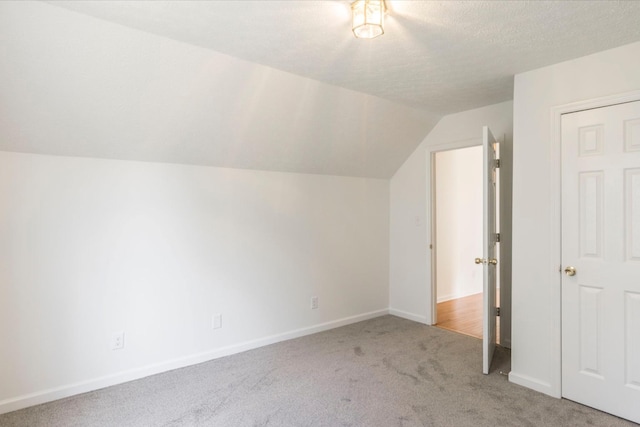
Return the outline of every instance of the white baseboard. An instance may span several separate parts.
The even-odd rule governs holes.
[[[328,330],[377,317],[389,314],[389,310],[382,309],[315,325],[228,346],[212,350],[117,373],[44,390],[0,401],[0,414],[9,412],[75,395],[92,391],[157,374],[201,363],[276,343]]]
[[[455,299],[462,298],[473,295],[475,295],[483,293],[483,291],[478,292],[463,293],[455,294],[451,294],[441,296],[439,295],[438,294],[437,301],[439,303]]]
[[[427,320],[426,316],[420,315],[399,310],[391,308],[388,310],[388,314],[389,314],[409,320],[425,324],[430,324]]]
[[[552,385],[548,383],[526,375],[522,375],[512,371],[510,372],[508,377],[510,382],[523,386],[548,395],[554,397],[559,398],[561,397],[556,391]]]

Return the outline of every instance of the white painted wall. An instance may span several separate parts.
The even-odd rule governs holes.
[[[230,169],[0,152],[0,408],[1,412],[178,367],[388,312],[389,247],[389,180],[385,180]],[[110,350],[111,333],[124,330],[126,347],[118,351]],[[213,313],[223,314],[223,329],[211,330]],[[319,296],[319,310],[310,310],[310,297]]]
[[[35,153],[203,165],[249,169],[381,178],[389,179],[435,124],[440,117],[421,110],[239,59],[220,53],[98,19],[39,1],[0,1],[0,37],[2,41],[0,67],[0,150]]]
[[[513,336],[511,381],[559,397],[561,393],[560,302],[560,233],[559,222],[560,204],[559,195],[560,181],[559,142],[554,138],[553,117],[554,108],[568,104],[640,90],[640,42],[518,75],[515,79],[514,106],[513,253]]]
[[[483,292],[483,270],[473,263],[474,257],[481,257],[483,253],[483,158],[481,146],[467,148],[438,152],[435,157],[436,215],[436,238],[437,266],[436,270],[437,282],[437,301],[441,302]]]
[[[510,254],[511,182],[512,103],[510,101],[443,117],[392,178],[390,185],[390,311],[394,314],[430,325],[433,315],[432,310],[430,236],[430,215],[428,178],[430,174],[430,166],[426,154],[435,147],[446,149],[459,143],[481,143],[482,126],[488,125],[499,140],[506,138],[501,147],[501,156],[504,160],[501,170],[501,189],[504,201],[501,206],[502,236],[501,249],[503,253],[500,265],[500,272],[503,282],[501,297],[503,301],[510,300]],[[503,318],[505,336],[509,337],[509,306],[503,305]],[[506,339],[504,345],[511,345]]]

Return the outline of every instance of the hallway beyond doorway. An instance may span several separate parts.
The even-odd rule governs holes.
[[[483,293],[479,293],[470,296],[449,300],[437,304],[437,310],[438,316],[436,326],[448,330],[460,333],[482,339],[483,333],[482,317],[483,311]],[[498,317],[497,328],[497,336],[499,337],[500,326]]]

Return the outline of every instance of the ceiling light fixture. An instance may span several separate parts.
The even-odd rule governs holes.
[[[372,39],[379,36],[384,33],[384,15],[386,11],[385,0],[358,0],[351,3],[352,15],[352,30],[356,38]]]

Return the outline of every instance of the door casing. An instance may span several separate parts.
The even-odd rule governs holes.
[[[435,182],[434,178],[435,164],[435,154],[438,152],[473,147],[482,145],[482,137],[469,139],[431,146],[427,148],[427,188],[429,192],[427,199],[427,210],[430,221],[428,240],[430,246],[429,248],[430,270],[429,303],[430,312],[426,316],[428,321],[430,321],[429,325],[435,325],[437,322],[437,302],[436,251],[432,249],[435,247],[437,236],[436,236],[435,205]]]

